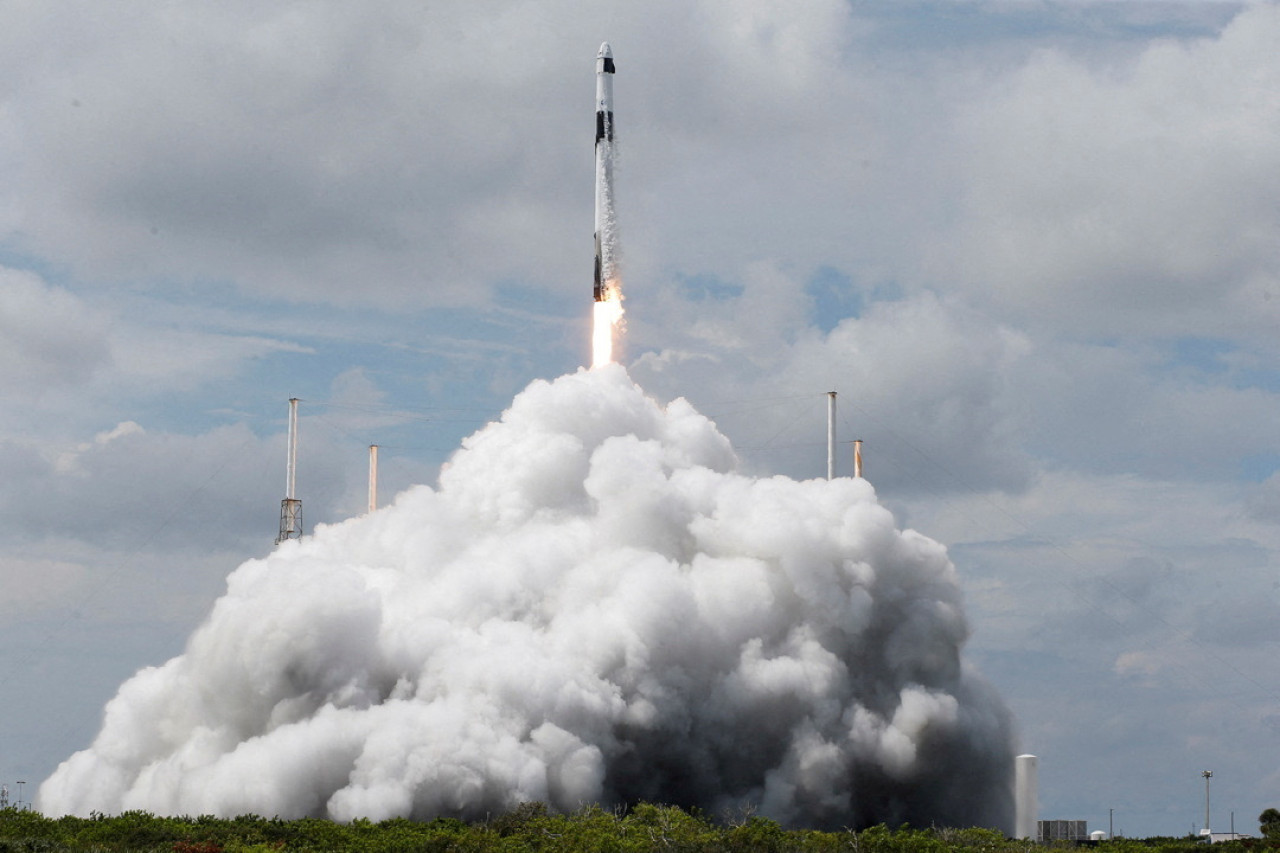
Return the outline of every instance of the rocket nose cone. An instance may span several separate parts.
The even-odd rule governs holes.
[[[607,41],[601,44],[598,54],[598,58],[612,58],[613,54],[610,45]]]

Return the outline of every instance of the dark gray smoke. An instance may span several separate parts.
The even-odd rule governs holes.
[[[787,824],[834,828],[875,823],[1009,826],[1012,755],[1009,714],[995,693],[960,661],[967,630],[954,571],[942,546],[912,531],[899,531],[865,480],[757,479],[734,473],[735,457],[725,437],[681,399],[661,409],[618,366],[532,383],[501,418],[468,439],[442,472],[438,489],[417,486],[377,513],[328,527],[239,567],[182,656],[133,676],[106,708],[104,726],[90,748],[71,757],[40,787],[39,808],[51,814],[143,809],[157,813],[353,817],[484,817],[536,799],[559,809],[642,800],[699,807],[713,814],[752,807]]]

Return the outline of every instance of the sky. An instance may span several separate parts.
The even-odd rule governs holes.
[[[1204,826],[1204,769],[1211,769],[1211,826],[1256,832],[1258,813],[1280,803],[1280,676],[1275,663],[1280,627],[1280,341],[1280,4],[1214,2],[620,2],[142,3],[0,1],[0,526],[0,780],[24,796],[99,730],[103,705],[130,674],[178,655],[239,564],[272,550],[284,488],[287,399],[300,397],[299,495],[307,528],[364,511],[369,444],[380,444],[380,493],[431,482],[461,439],[495,418],[529,381],[571,373],[589,360],[595,50],[607,39],[615,52],[616,192],[628,324],[619,360],[659,402],[683,397],[718,424],[750,473],[825,477],[826,391],[839,392],[840,475],[851,475],[849,439],[863,438],[867,478],[899,522],[945,544],[958,570],[973,631],[965,656],[994,684],[1016,716],[1021,749],[1040,756],[1040,814],[1133,835],[1182,834]]]

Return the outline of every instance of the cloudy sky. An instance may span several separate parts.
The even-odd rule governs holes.
[[[572,372],[589,359],[594,55],[602,39],[614,44],[620,160],[616,175],[628,325],[622,361],[658,400],[686,396],[732,439],[747,471],[807,478],[825,474],[825,391],[839,391],[841,439],[864,438],[867,476],[902,523],[946,543],[958,565],[974,630],[967,657],[993,681],[1018,716],[1022,749],[1040,755],[1042,817],[1084,819],[1134,835],[1185,833],[1204,824],[1203,769],[1213,769],[1213,828],[1253,831],[1262,808],[1280,805],[1280,445],[1280,5],[1215,2],[715,2],[323,2],[125,3],[0,1],[0,583],[0,781],[33,787],[98,731],[102,706],[129,674],[178,654],[238,563],[271,550],[283,489],[287,398],[302,398],[299,492],[308,526],[363,511],[368,444],[380,443],[382,495],[434,478],[447,455],[532,379]]]

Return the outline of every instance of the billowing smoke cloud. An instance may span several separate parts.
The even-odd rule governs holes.
[[[159,813],[352,817],[486,816],[535,799],[562,810],[643,799],[703,808],[714,814],[751,807],[790,824],[833,827],[886,823],[1009,825],[1010,718],[998,696],[959,659],[967,631],[953,568],[940,544],[896,527],[865,480],[756,479],[734,473],[735,454],[715,426],[681,399],[660,408],[616,365],[531,384],[500,419],[469,438],[441,474],[439,488],[415,487],[377,513],[330,526],[239,567],[183,655],[133,676],[106,707],[104,727],[90,748],[71,757],[40,787],[39,808],[50,814],[143,809]]]

